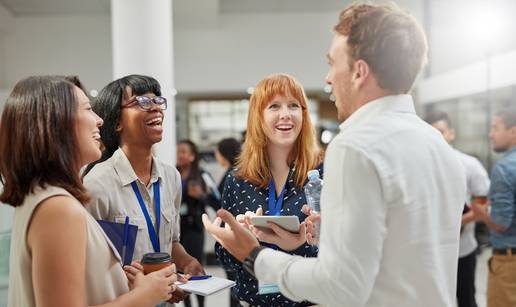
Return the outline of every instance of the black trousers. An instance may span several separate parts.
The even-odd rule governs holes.
[[[457,295],[458,307],[477,307],[475,296],[475,279],[476,257],[476,252],[472,252],[472,253],[466,256],[459,259],[458,265],[457,286]]]

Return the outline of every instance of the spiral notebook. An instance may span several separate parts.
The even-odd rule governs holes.
[[[224,289],[232,287],[236,284],[234,281],[222,278],[216,277],[212,277],[202,280],[193,280],[189,281],[185,284],[177,283],[176,284],[179,288],[187,292],[203,296],[208,296],[218,292]]]

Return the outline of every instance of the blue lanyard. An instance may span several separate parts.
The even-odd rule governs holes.
[[[286,184],[284,185],[282,190],[277,200],[276,199],[276,190],[275,185],[273,177],[269,182],[269,194],[268,203],[269,215],[278,216],[280,216]]]
[[[153,224],[140,192],[136,183],[136,181],[132,181],[131,185],[135,194],[137,198],[141,209],[144,215],[147,225],[149,236],[155,252],[160,252],[160,246],[159,237],[156,232],[154,228]],[[161,216],[160,208],[160,194],[159,181],[153,182],[153,187],[155,203],[156,227],[158,234],[160,227],[160,214]]]

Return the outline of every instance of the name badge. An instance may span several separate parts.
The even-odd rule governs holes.
[[[266,294],[279,293],[280,291],[278,285],[272,282],[263,281],[259,281],[258,294],[262,295]]]

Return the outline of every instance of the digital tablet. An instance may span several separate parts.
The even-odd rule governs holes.
[[[299,219],[297,216],[291,215],[293,216],[252,216],[250,219],[252,225],[259,227],[270,228],[268,222],[272,222],[285,229],[291,232],[295,232],[295,233],[299,232],[299,226],[300,228]]]

